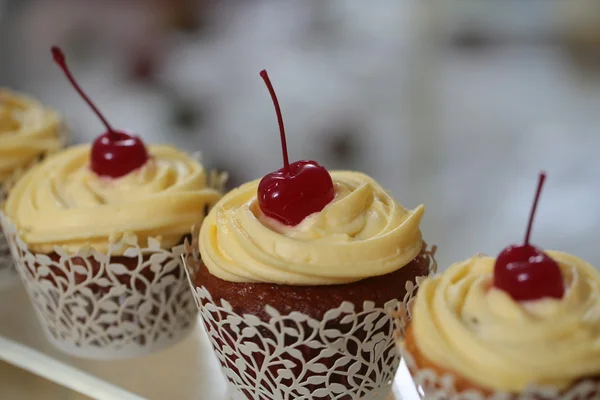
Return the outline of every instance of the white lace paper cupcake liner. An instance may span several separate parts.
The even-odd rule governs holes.
[[[230,383],[234,400],[276,400],[323,399],[356,400],[363,399],[384,400],[388,398],[400,358],[396,345],[396,328],[394,315],[404,302],[406,307],[415,294],[416,286],[412,281],[406,282],[406,294],[403,298],[390,300],[382,307],[377,307],[371,300],[357,306],[347,301],[324,313],[323,319],[316,319],[301,312],[292,312],[283,316],[274,304],[263,306],[269,320],[262,319],[254,315],[236,313],[230,303],[223,299],[215,301],[206,287],[195,287],[194,277],[200,265],[195,245],[191,245],[184,259],[189,280],[205,327],[223,371]]]
[[[144,355],[169,346],[179,341],[195,326],[197,311],[181,261],[184,245],[177,246],[169,250],[161,249],[159,241],[150,239],[147,247],[139,247],[136,237],[128,237],[110,245],[108,253],[102,253],[85,247],[73,254],[57,246],[54,254],[41,254],[32,252],[18,236],[16,226],[1,212],[0,219],[10,246],[17,270],[26,288],[39,320],[49,341],[62,350],[72,355],[88,358],[106,359],[123,358]],[[112,256],[118,249],[123,256]]]
[[[436,371],[428,368],[419,368],[413,357],[404,346],[400,346],[402,355],[410,371],[418,393],[422,399],[433,400],[583,400],[600,399],[600,380],[583,380],[574,384],[565,391],[561,392],[554,388],[535,385],[530,385],[518,394],[514,394],[503,392],[484,393],[476,389],[458,391],[455,385],[455,377],[451,374],[440,374]]]

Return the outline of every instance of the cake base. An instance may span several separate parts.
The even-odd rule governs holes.
[[[262,283],[238,283],[225,281],[212,275],[202,262],[194,280],[195,287],[204,287],[210,292],[214,301],[227,300],[233,308],[234,312],[241,314],[251,314],[268,321],[269,316],[265,313],[264,305],[269,304],[275,306],[281,314],[288,314],[294,311],[302,313],[321,320],[327,311],[338,306],[345,301],[360,307],[365,301],[372,301],[376,307],[382,307],[392,299],[403,299],[405,294],[404,284],[409,281],[415,281],[415,277],[428,276],[430,267],[430,260],[424,248],[422,252],[411,262],[398,270],[388,274],[341,285],[313,286],[297,286]]]
[[[461,392],[469,390],[476,390],[487,396],[492,394],[492,391],[486,389],[457,374],[438,366],[426,358],[419,350],[416,343],[412,327],[413,326],[409,325],[402,344],[404,353],[405,350],[410,356],[413,362],[408,367],[411,373],[415,373],[419,370],[427,369],[435,372],[437,376],[442,376],[449,375],[454,377],[454,390]]]

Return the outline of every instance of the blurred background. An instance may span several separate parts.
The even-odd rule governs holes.
[[[428,242],[440,245],[438,256],[441,268],[479,252],[495,254],[504,246],[522,240],[540,168],[549,174],[534,230],[534,244],[574,253],[600,266],[596,240],[600,237],[600,179],[600,0],[333,0],[236,0],[209,1],[175,0],[0,0],[0,84],[33,94],[65,115],[76,142],[87,142],[103,131],[101,125],[51,61],[49,47],[54,44],[62,46],[78,79],[114,125],[134,130],[148,142],[170,142],[184,149],[202,151],[205,166],[230,171],[232,186],[261,176],[282,166],[274,108],[258,72],[267,68],[283,107],[291,159],[315,159],[332,169],[359,169],[375,177],[408,208],[424,202],[428,208],[422,230]]]

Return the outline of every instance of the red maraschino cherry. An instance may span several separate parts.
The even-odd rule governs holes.
[[[283,120],[277,97],[266,71],[264,70],[259,73],[265,82],[273,101],[279,125],[284,167],[263,177],[258,186],[258,200],[260,208],[264,214],[285,224],[293,226],[298,224],[309,215],[320,211],[333,200],[335,193],[333,182],[331,177],[327,170],[316,162],[311,160],[306,160],[289,163]]]
[[[517,301],[524,301],[535,300],[547,297],[554,298],[562,298],[564,294],[564,280],[558,264],[540,249],[535,247],[529,243],[533,220],[543,185],[546,177],[545,173],[540,173],[538,185],[526,232],[525,243],[520,245],[512,245],[504,249],[497,258],[494,270],[494,286],[504,291]]]
[[[54,61],[60,67],[75,89],[92,109],[106,127],[107,132],[96,138],[91,148],[90,161],[90,167],[97,175],[105,177],[116,178],[123,176],[139,168],[145,164],[149,158],[147,150],[141,139],[124,131],[114,130],[107,120],[101,113],[81,88],[72,75],[66,63],[64,54],[60,48],[53,46],[51,50]]]

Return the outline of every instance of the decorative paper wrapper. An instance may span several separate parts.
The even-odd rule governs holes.
[[[82,248],[74,254],[69,253],[57,246],[54,254],[40,254],[32,252],[19,237],[15,225],[1,212],[0,221],[4,229],[19,274],[25,286],[38,317],[50,342],[60,349],[75,356],[104,359],[121,358],[143,355],[174,344],[184,337],[195,325],[197,312],[181,260],[185,245],[177,246],[170,250],[161,249],[159,241],[150,239],[147,247],[139,247],[136,237],[128,237],[110,246],[108,253],[103,253],[87,248]],[[124,250],[123,256],[110,256],[118,249]]]
[[[450,374],[439,374],[434,370],[426,368],[419,368],[411,354],[404,347],[400,346],[402,355],[410,371],[418,393],[422,399],[433,400],[585,400],[600,399],[600,380],[581,380],[562,392],[554,388],[535,385],[530,385],[517,395],[503,392],[484,393],[475,389],[458,391],[455,386],[455,377]]]
[[[9,245],[2,228],[0,226],[0,288],[5,285],[9,285],[18,280],[18,275],[13,262]],[[0,182],[0,209],[7,196],[10,189],[18,179],[22,176],[25,171],[43,159],[48,154],[45,154],[37,159],[32,163],[23,168],[16,170],[6,182]],[[70,136],[70,132],[64,124],[59,131],[60,143],[59,148],[63,148],[69,140]]]
[[[227,300],[215,302],[206,287],[196,287],[193,280],[200,265],[197,245],[192,244],[183,258],[188,275],[203,322],[223,371],[230,383],[232,398],[236,400],[275,400],[328,399],[353,400],[365,399],[384,400],[388,398],[392,384],[400,359],[395,342],[395,320],[393,316],[403,301],[405,308],[414,296],[416,287],[413,282],[406,282],[406,297],[389,301],[382,307],[376,307],[374,302],[366,301],[358,307],[347,301],[327,311],[321,320],[299,312],[292,312],[284,316],[278,311],[276,304],[264,305],[268,320],[249,314],[238,315]]]

